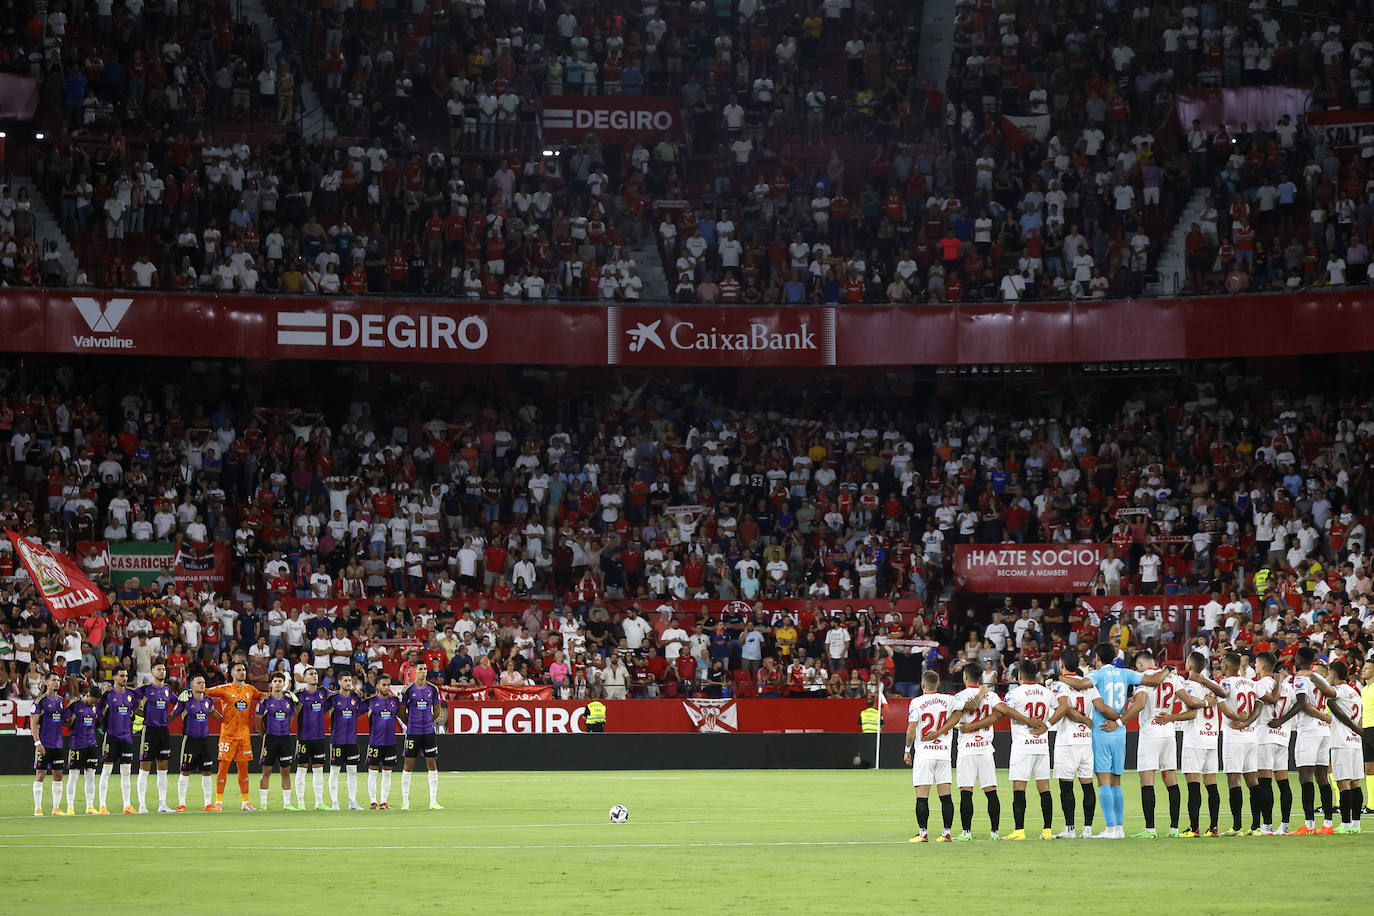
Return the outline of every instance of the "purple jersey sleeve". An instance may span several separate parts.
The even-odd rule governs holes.
[[[291,722],[293,711],[293,703],[286,697],[279,698],[268,696],[259,704],[259,713],[263,718],[266,735],[287,736],[291,734]]]
[[[138,700],[132,691],[111,690],[101,699],[101,713],[104,720],[106,733],[111,736],[129,742],[133,741],[132,721]]]
[[[82,749],[92,747],[97,743],[96,736],[97,711],[83,700],[78,700],[69,705],[64,716],[64,720],[71,733],[71,740],[70,745],[72,749]]]
[[[357,744],[357,725],[360,707],[359,697],[355,695],[345,696],[341,694],[333,697],[330,703],[331,713],[331,744],[338,746]]]
[[[400,704],[396,697],[374,697],[368,702],[369,724],[369,744],[375,746],[387,746],[396,744],[396,730],[397,714]]]
[[[143,702],[143,713],[145,725],[155,727],[164,727],[168,726],[175,709],[176,699],[171,689],[166,686],[158,687],[154,685],[147,685],[140,691]]]
[[[61,749],[63,745],[63,716],[65,709],[62,699],[44,695],[35,703],[34,712],[38,719],[38,737],[45,748]]]
[[[439,703],[440,697],[436,687],[428,683],[423,686],[413,684],[406,688],[402,700],[407,712],[407,733],[411,735],[435,735],[435,711]]]
[[[329,709],[329,699],[325,692],[317,690],[298,693],[298,736],[301,741],[323,740],[326,736],[325,725],[325,716]]]
[[[191,738],[204,738],[209,736],[213,705],[213,701],[208,697],[197,699],[193,697],[187,700],[183,708],[184,722],[184,734]]]

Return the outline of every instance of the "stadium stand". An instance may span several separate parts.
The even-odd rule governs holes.
[[[1369,261],[1365,137],[1302,117],[1194,130],[1176,121],[1178,92],[1209,88],[1312,87],[1309,112],[1368,108],[1370,49],[1353,2],[1316,13],[1282,5],[1223,17],[1219,5],[1131,6],[1121,16],[1078,11],[1062,16],[960,0],[951,36],[922,35],[922,5],[891,2],[568,4],[248,4],[242,7],[138,2],[12,11],[10,70],[39,70],[60,117],[38,163],[43,194],[85,268],[59,271],[0,194],[1,227],[17,250],[3,261],[12,282],[383,295],[396,292],[498,298],[663,298],[727,302],[980,301],[1256,291],[1365,282]],[[547,94],[679,96],[689,124],[685,142],[546,144],[539,109]],[[942,86],[919,78],[921,44],[948,39],[955,54]],[[306,100],[316,100],[339,136],[328,136]]]
[[[1115,550],[1088,591],[1096,596],[1210,595],[1191,637],[1219,647],[1367,639],[1369,478],[1362,472],[1374,430],[1368,396],[1331,386],[1281,387],[1223,364],[1192,379],[1103,383],[1061,404],[1011,392],[991,410],[975,386],[924,404],[891,379],[875,375],[857,387],[820,377],[806,396],[780,382],[684,391],[675,380],[625,372],[606,390],[593,374],[572,380],[573,399],[551,402],[542,381],[517,373],[470,381],[446,393],[416,374],[334,391],[330,408],[224,391],[213,399],[191,394],[179,374],[122,377],[54,357],[0,391],[0,521],[75,554],[100,578],[128,542],[225,543],[229,598],[178,584],[166,567],[118,587],[113,615],[99,618],[100,634],[40,624],[29,585],[8,586],[3,606],[9,690],[25,690],[75,635],[95,670],[128,654],[141,672],[153,654],[135,646],[140,629],[160,639],[178,672],[221,673],[234,654],[246,653],[259,680],[271,666],[356,665],[362,677],[426,656],[454,683],[494,676],[513,684],[546,682],[557,660],[570,696],[601,690],[602,656],[628,659],[633,696],[725,689],[824,696],[915,685],[923,662],[955,675],[970,657],[1001,675],[1016,656],[1054,663],[1064,646],[1106,639],[1181,656],[1186,634],[1145,603],[1139,611],[1008,600],[1004,618],[952,597],[951,556],[957,543],[1113,543]],[[343,648],[328,644],[335,621],[348,628]],[[14,566],[6,543],[0,582]]]

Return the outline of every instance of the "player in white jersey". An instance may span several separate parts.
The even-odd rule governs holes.
[[[1232,828],[1222,835],[1243,836],[1260,833],[1261,824],[1260,795],[1256,789],[1258,781],[1258,729],[1256,725],[1263,708],[1256,685],[1253,680],[1241,674],[1242,657],[1232,650],[1223,656],[1221,664],[1223,676],[1220,682],[1213,682],[1201,676],[1197,679],[1214,692],[1219,698],[1218,707],[1226,720],[1223,730],[1222,761],[1228,782],[1230,807],[1233,823]],[[1242,779],[1250,790],[1252,821],[1249,831],[1243,827],[1244,792],[1241,786]]]
[[[1363,729],[1360,724],[1362,709],[1360,692],[1348,683],[1349,669],[1345,661],[1336,660],[1329,663],[1330,681],[1315,672],[1312,679],[1317,688],[1329,701],[1328,708],[1335,720],[1331,730],[1330,770],[1338,788],[1341,819],[1341,826],[1334,829],[1334,833],[1359,833],[1362,808],[1362,741]]]
[[[1261,835],[1287,835],[1287,820],[1291,814],[1292,796],[1288,767],[1292,730],[1288,723],[1275,728],[1267,727],[1270,721],[1284,714],[1293,700],[1293,691],[1287,677],[1277,672],[1276,658],[1271,652],[1263,652],[1256,656],[1256,690],[1263,705],[1258,746],[1258,777],[1257,788],[1261,796]],[[1276,781],[1280,799],[1280,820],[1276,827],[1273,819]]]
[[[1033,661],[1021,661],[1017,667],[1019,683],[1009,691],[998,711],[1012,719],[1012,747],[1009,770],[1013,788],[1013,810],[1015,829],[1006,840],[1025,840],[1026,786],[1033,779],[1040,798],[1043,823],[1041,840],[1052,840],[1052,798],[1049,788],[1050,765],[1049,720],[1058,707],[1058,700],[1052,690],[1038,682],[1039,670]]]
[[[937,842],[950,842],[954,808],[950,792],[951,751],[949,734],[957,725],[963,712],[981,703],[981,695],[961,705],[954,697],[940,694],[938,672],[927,670],[922,677],[923,695],[910,702],[905,745],[905,762],[913,767],[913,781],[916,797],[916,815],[919,833],[909,841],[920,843],[928,842],[929,796],[931,787],[935,786],[940,797],[944,829]]]
[[[1331,798],[1331,788],[1328,780],[1329,756],[1326,746],[1330,736],[1330,715],[1326,709],[1326,697],[1317,688],[1312,678],[1317,651],[1311,646],[1301,646],[1293,657],[1296,673],[1291,683],[1294,695],[1292,704],[1286,712],[1269,722],[1269,728],[1276,728],[1297,716],[1296,739],[1294,755],[1298,766],[1305,825],[1291,835],[1333,834]],[[1315,826],[1315,800],[1319,789],[1323,799],[1325,825],[1320,829]]]
[[[1101,701],[1095,687],[1076,690],[1058,680],[1051,687],[1057,698],[1057,709],[1049,722],[1057,731],[1053,752],[1054,775],[1059,780],[1061,804],[1066,826],[1056,839],[1075,839],[1075,807],[1074,780],[1082,785],[1084,820],[1082,838],[1091,838],[1096,804],[1096,794],[1093,784],[1092,721],[1091,710]],[[1060,669],[1081,678],[1077,650],[1065,648],[1060,659]]]
[[[1218,711],[1214,694],[1195,679],[1203,674],[1206,663],[1205,656],[1193,651],[1186,660],[1188,679],[1183,683],[1184,690],[1175,696],[1185,708],[1180,712],[1164,714],[1156,717],[1161,723],[1180,722],[1185,723],[1180,767],[1184,774],[1188,790],[1189,828],[1181,833],[1182,837],[1217,836],[1220,799],[1217,783],[1221,715]],[[1201,799],[1203,785],[1207,789],[1210,825],[1206,832],[1200,830]]]
[[[1155,775],[1159,773],[1165,785],[1168,796],[1170,822],[1169,837],[1178,837],[1181,795],[1177,780],[1177,739],[1173,723],[1160,721],[1158,717],[1175,711],[1177,693],[1183,690],[1183,679],[1170,672],[1162,682],[1153,686],[1139,685],[1121,717],[1123,724],[1135,715],[1139,716],[1136,768],[1139,776],[1145,829],[1135,834],[1132,838],[1155,838],[1157,834],[1155,827]],[[1148,651],[1142,651],[1135,657],[1135,668],[1143,673],[1156,670],[1154,655]]]
[[[980,687],[983,671],[982,666],[976,662],[969,662],[962,671],[965,689],[953,697],[958,703],[965,703],[977,696],[981,696],[978,705],[961,716],[957,748],[957,776],[960,793],[960,815],[962,831],[957,841],[968,841],[972,839],[972,823],[974,812],[974,785],[980,786],[985,794],[991,828],[990,839],[999,839],[1000,809],[993,742],[992,728],[971,728],[972,723],[990,716],[1002,700],[996,692]]]

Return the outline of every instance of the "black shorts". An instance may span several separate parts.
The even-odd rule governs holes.
[[[357,744],[349,745],[331,745],[330,763],[332,767],[339,768],[351,765],[356,767],[360,762],[361,756]]]
[[[260,765],[284,768],[289,768],[295,760],[297,744],[293,736],[287,735],[265,735],[262,740]]]
[[[82,748],[70,748],[67,753],[67,767],[68,771],[89,770],[97,769],[99,762],[99,751],[97,746],[93,744]]]
[[[196,737],[184,736],[180,758],[180,773],[189,774],[197,770],[204,775],[212,774],[217,768],[218,745],[216,736],[211,735],[204,737]]]
[[[437,759],[438,751],[437,737],[434,733],[421,735],[407,736],[405,743],[404,756],[408,759],[423,757],[427,759]]]
[[[298,740],[296,747],[296,766],[327,766],[329,762],[329,747],[326,739],[310,739],[308,740]]]
[[[55,748],[46,748],[40,753],[37,747],[35,747],[34,762],[34,773],[46,772],[50,770],[60,773],[65,772],[67,765],[64,749],[60,745]]]
[[[397,747],[394,743],[389,745],[369,745],[367,753],[367,763],[369,767],[394,767],[398,758]]]
[[[132,742],[107,734],[104,739],[101,756],[102,763],[125,764],[133,764],[135,757],[135,748]]]
[[[165,762],[171,759],[172,743],[168,728],[164,726],[145,726],[143,732],[141,760],[146,762],[151,761]]]
[[[1367,764],[1374,763],[1374,726],[1366,726],[1362,736],[1363,761]]]

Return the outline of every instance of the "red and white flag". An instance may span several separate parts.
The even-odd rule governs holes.
[[[110,606],[107,597],[80,569],[72,560],[43,546],[34,544],[15,532],[6,529],[6,534],[13,546],[16,554],[55,619],[60,620],[90,616]]]

